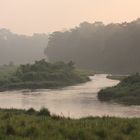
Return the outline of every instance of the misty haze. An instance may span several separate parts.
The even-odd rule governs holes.
[[[140,138],[140,54],[140,0],[135,0],[131,1],[125,0],[112,1],[112,0],[103,1],[99,0],[73,0],[69,1],[63,0],[20,0],[14,0],[10,1],[6,0],[0,0],[0,139],[5,140],[99,140],[139,140]]]

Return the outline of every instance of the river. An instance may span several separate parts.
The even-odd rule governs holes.
[[[44,107],[48,108],[51,112],[51,114],[62,115],[60,116],[75,118],[80,118],[90,116],[105,116],[126,117],[140,117],[140,106],[126,106],[112,103],[100,102],[97,98],[97,92],[102,89],[104,88],[113,86],[119,83],[119,82],[120,81],[107,79],[105,74],[98,74],[90,77],[91,81],[86,83],[55,90],[50,89],[31,91],[22,90],[18,91],[10,91],[0,92],[0,108],[9,108],[26,109],[31,108],[31,107],[37,110],[38,110],[43,107]]]

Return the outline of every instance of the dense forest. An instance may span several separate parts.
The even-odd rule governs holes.
[[[11,32],[10,30],[6,29],[2,28],[4,29],[0,29],[0,65],[7,64],[8,64],[11,62],[15,63],[16,64],[22,64],[34,62],[35,60],[39,60],[45,57],[44,52],[44,50],[47,44],[48,40],[48,35],[44,34],[35,34],[31,36],[23,35],[19,35]]]
[[[63,31],[58,31],[53,33],[49,36],[49,40],[48,45],[45,51],[46,55],[48,56],[50,61],[54,61],[58,60],[67,62],[71,60],[75,62],[80,68],[84,68],[93,69],[97,71],[105,72],[110,73],[116,73],[120,74],[133,73],[140,71],[140,67],[139,63],[140,59],[140,19],[135,20],[129,23],[125,22],[123,23],[119,23],[113,24],[115,23],[105,25],[104,23],[100,22],[91,23],[85,22],[81,23],[79,26],[69,30]]]
[[[84,82],[89,81],[88,74],[85,73],[76,69],[73,62],[71,61],[67,63],[62,62],[48,63],[43,59],[39,61],[35,61],[35,63],[31,64],[20,65],[19,67],[15,67],[7,68],[0,69],[0,91],[8,90],[13,89],[38,89],[42,88],[43,89],[63,87],[65,86],[72,85]]]
[[[118,85],[114,87],[110,87],[102,90],[98,93],[98,96],[99,100],[104,101],[111,101],[124,104],[129,105],[140,105],[140,76],[137,72],[137,74],[124,78]]]

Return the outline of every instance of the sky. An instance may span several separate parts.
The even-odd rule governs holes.
[[[102,21],[105,23],[119,22],[130,21],[134,20],[140,17],[140,0],[0,0],[0,28],[7,28],[11,30],[13,32],[20,34],[24,34],[31,35],[34,33],[50,33],[54,31],[68,29],[78,25],[80,23],[84,21],[87,21],[92,23],[96,21]]]

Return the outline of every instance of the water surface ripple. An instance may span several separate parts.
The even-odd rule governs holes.
[[[0,95],[0,108],[8,108],[27,109],[32,107],[37,110],[43,107],[44,107],[48,108],[51,112],[53,114],[65,116],[65,117],[78,118],[90,116],[105,116],[126,117],[140,117],[140,106],[125,106],[117,104],[101,102],[97,99],[97,92],[103,88],[110,87],[116,85],[119,81],[107,79],[105,74],[97,74],[97,75],[90,77],[91,81],[86,83],[68,87],[62,89],[50,90],[37,90],[33,92],[32,91],[28,92],[21,90],[23,91],[11,91],[1,92]]]

